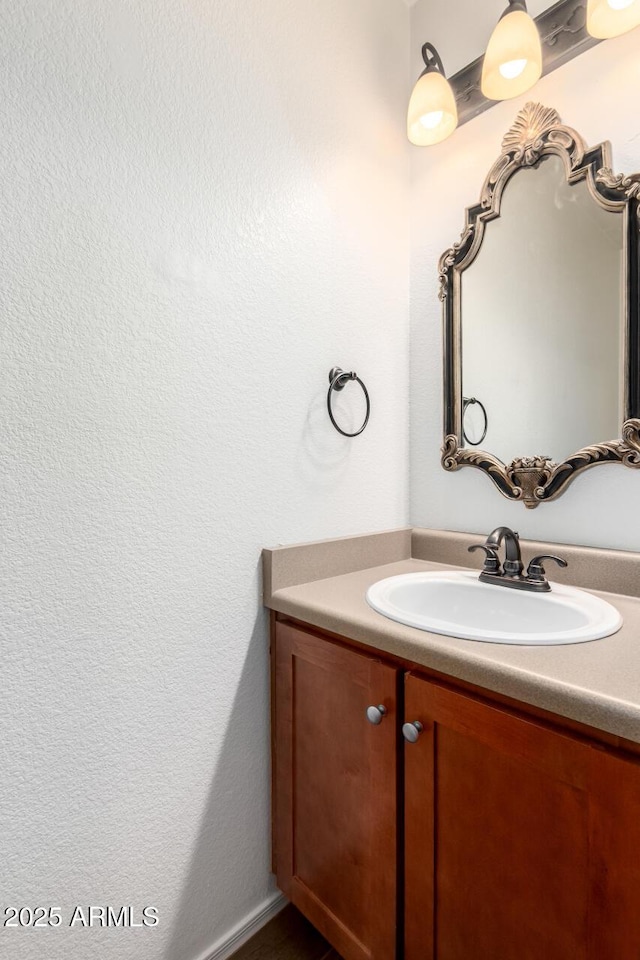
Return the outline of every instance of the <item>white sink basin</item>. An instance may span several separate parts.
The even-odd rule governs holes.
[[[539,594],[480,582],[476,572],[447,571],[411,573],[387,578],[372,585],[366,593],[367,602],[377,612],[395,621],[429,632],[478,641],[527,645],[568,644],[594,640],[614,634],[622,625],[622,617],[612,605],[591,594],[572,587],[553,584],[551,592]]]

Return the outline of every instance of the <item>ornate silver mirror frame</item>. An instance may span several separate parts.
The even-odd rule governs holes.
[[[579,472],[597,464],[617,462],[637,469],[640,464],[640,174],[626,176],[613,174],[608,141],[589,149],[575,130],[562,124],[556,110],[528,102],[503,140],[502,153],[492,167],[485,181],[479,203],[466,209],[466,222],[460,240],[444,253],[440,260],[440,298],[443,303],[444,349],[444,437],[441,462],[445,470],[453,471],[462,466],[472,466],[485,472],[504,496],[533,508],[560,495]],[[536,166],[542,158],[553,153],[563,159],[568,183],[585,182],[592,197],[604,208],[624,213],[626,276],[625,280],[624,415],[620,438],[586,447],[559,464],[544,456],[519,457],[507,465],[488,452],[464,448],[462,425],[462,356],[461,273],[474,261],[481,247],[486,224],[500,215],[501,200],[506,184],[520,168]]]

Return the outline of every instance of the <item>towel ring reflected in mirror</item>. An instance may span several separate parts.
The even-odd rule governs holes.
[[[475,397],[463,398],[462,419],[462,427],[464,442],[471,446],[477,446],[483,442],[486,436],[488,428],[488,419],[485,406]],[[482,412],[484,421],[484,428],[482,434],[477,441],[471,440],[467,433],[464,424],[465,416],[468,406],[478,405]]]

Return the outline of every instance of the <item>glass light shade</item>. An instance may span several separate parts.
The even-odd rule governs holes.
[[[599,39],[608,39],[627,32],[640,25],[640,0],[589,0],[587,10],[587,30],[590,35]]]
[[[540,78],[542,71],[542,53],[540,37],[536,24],[529,14],[522,10],[515,9],[501,18],[495,28],[489,42],[483,63],[481,86],[482,92],[488,99],[503,100],[518,96],[528,90]]]
[[[446,78],[438,70],[429,70],[420,76],[413,90],[409,103],[407,119],[407,132],[410,142],[418,146],[433,145],[447,138],[455,130],[458,120],[456,103],[452,88]]]

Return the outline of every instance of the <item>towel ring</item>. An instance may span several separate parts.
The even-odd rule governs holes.
[[[486,410],[481,401],[474,397],[469,398],[463,398],[462,419],[462,426],[463,438],[466,443],[472,446],[477,446],[483,442],[486,436],[488,428],[488,419]],[[479,406],[482,411],[484,419],[484,430],[481,437],[476,442],[469,439],[464,428],[464,417],[468,407],[476,404]]]
[[[355,437],[362,433],[368,424],[370,413],[370,400],[368,392],[364,384],[355,372],[344,372],[340,367],[333,367],[329,373],[329,382],[330,384],[327,396],[327,407],[330,420],[337,431],[344,436],[349,437]],[[363,391],[366,403],[366,413],[364,421],[361,428],[351,433],[345,431],[339,426],[334,417],[332,409],[332,395],[333,391],[341,391],[350,380],[354,380],[359,384]]]

